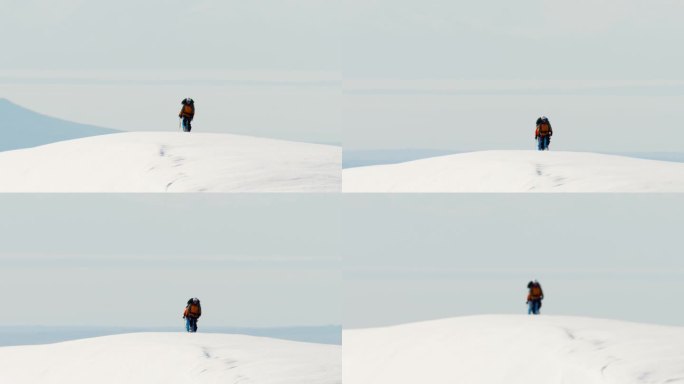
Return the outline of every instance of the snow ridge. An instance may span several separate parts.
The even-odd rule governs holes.
[[[410,384],[418,382],[436,384],[460,383],[497,384],[554,384],[558,383],[605,384],[684,383],[684,328],[575,317],[507,315],[488,315],[445,319],[380,328],[353,330],[344,330],[343,335],[344,350],[343,379],[344,384]]]
[[[28,383],[117,384],[121,383],[136,384],[164,383],[169,384],[217,383],[302,384],[340,384],[341,371],[341,346],[297,342],[251,336],[222,334],[152,333],[134,333],[86,339],[45,345],[6,347],[0,348],[0,382],[18,384]]]
[[[339,192],[341,185],[341,151],[340,147],[225,134],[167,132],[130,132],[84,138],[59,142],[37,147],[0,153],[0,192]]]
[[[684,192],[684,163],[678,163],[582,152],[528,151],[501,150],[476,152],[442,156],[394,164],[343,169],[343,192],[500,192],[504,193],[521,192]]]

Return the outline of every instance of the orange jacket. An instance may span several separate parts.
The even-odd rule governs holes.
[[[548,129],[546,133],[545,134],[541,134],[540,132],[541,124],[540,124],[536,126],[535,135],[535,139],[541,136],[551,136],[553,135],[553,131],[551,126],[550,123],[545,124],[548,125]]]
[[[185,308],[183,315],[184,319],[186,317],[197,318],[201,317],[202,312],[201,310],[201,306],[198,304],[188,304]],[[191,310],[191,309],[194,305],[195,309],[194,314]]]
[[[181,109],[180,114],[179,112],[179,117],[186,117],[190,119],[192,119],[193,118],[195,113],[195,109],[194,105],[184,104]]]
[[[544,296],[543,289],[539,286],[534,286],[529,289],[528,297],[527,299],[528,301],[533,300],[543,300]],[[533,290],[535,290],[535,288],[538,288],[538,291],[536,295],[533,294]]]

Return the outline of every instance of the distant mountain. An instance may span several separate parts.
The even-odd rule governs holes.
[[[374,165],[399,163],[426,158],[461,153],[464,151],[451,150],[429,149],[406,148],[403,149],[367,150],[344,150],[343,155],[342,168],[349,168]]]
[[[344,150],[342,168],[349,168],[376,165],[393,164],[434,157],[471,152],[475,152],[475,150],[459,150],[416,148],[397,149]],[[675,162],[684,162],[684,152],[603,152],[599,151],[599,153],[655,160]]]
[[[0,326],[0,347],[6,346],[40,344],[45,344],[87,338],[127,333],[144,332],[178,332],[184,330],[184,324],[174,327],[165,326],[161,327],[123,327],[87,326]],[[221,326],[208,326],[200,324],[200,332],[207,333],[239,334],[313,343],[341,345],[342,329],[340,325],[314,326],[266,327],[260,328]]]
[[[55,142],[92,136],[121,132],[117,130],[72,122],[40,114],[15,104],[5,98],[0,98],[0,151],[4,151],[32,147]]]
[[[621,153],[606,153],[609,154],[620,155],[625,156],[645,159],[665,161],[676,162],[684,162],[684,152],[625,152]]]

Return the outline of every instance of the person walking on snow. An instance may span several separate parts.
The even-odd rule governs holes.
[[[183,314],[183,317],[186,321],[186,331],[192,333],[197,332],[197,321],[202,314],[200,302],[198,298],[190,298],[188,301]]]
[[[550,139],[553,134],[553,131],[550,122],[546,116],[540,116],[536,122],[535,139],[537,142],[537,147],[539,151],[549,150],[548,149],[550,143]]]
[[[190,98],[186,98],[181,101],[182,106],[181,110],[178,116],[181,120],[183,132],[190,132],[192,128],[191,125],[191,121],[193,120],[195,112],[194,100]]]
[[[529,282],[527,286],[528,290],[527,300],[526,304],[528,305],[528,315],[539,315],[542,302],[544,298],[544,294],[540,284],[537,280]]]

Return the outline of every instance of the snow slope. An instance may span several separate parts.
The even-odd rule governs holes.
[[[462,383],[477,384],[595,384],[604,383],[623,384],[650,383],[655,384],[684,383],[684,328],[640,324],[617,321],[574,317],[507,315],[489,315],[445,319],[381,328],[343,331],[343,383],[348,384],[413,384],[417,383],[444,384]]]
[[[0,153],[0,192],[165,192],[339,192],[341,181],[341,151],[339,147],[226,134],[168,132],[130,132],[91,137],[59,142],[37,147]]]
[[[343,169],[343,192],[631,192],[684,192],[684,163],[677,163],[592,153],[573,152],[500,150],[465,153],[417,160],[398,164],[382,165]]]
[[[0,347],[0,382],[18,384],[26,383],[115,384],[157,384],[227,383],[294,384],[332,384],[341,382],[341,346],[296,342],[242,335],[217,334],[157,333],[134,333],[35,346]]]

